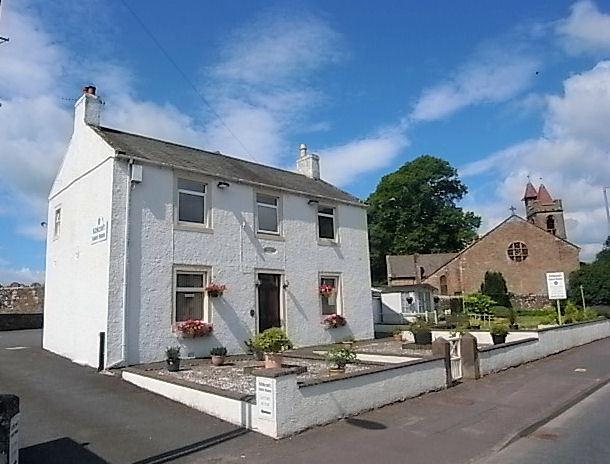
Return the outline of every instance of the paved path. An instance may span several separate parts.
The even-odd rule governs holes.
[[[565,412],[547,424],[509,446],[496,455],[486,460],[485,464],[604,464],[610,462],[610,385],[604,387]]]
[[[244,431],[222,421],[142,390],[117,378],[98,374],[95,370],[75,365],[67,360],[40,349],[40,330],[12,332],[0,332],[0,391],[17,394],[21,399],[20,464],[114,464],[131,463],[148,464],[168,462],[163,456],[174,457],[241,435]]]
[[[226,423],[141,390],[114,377],[107,377],[40,350],[40,331],[18,332],[0,332],[0,390],[18,394],[22,399],[22,464],[77,464],[244,463],[288,463],[292,464],[324,462],[358,464],[389,462],[410,463],[463,463],[489,456],[503,443],[529,425],[553,412],[610,375],[610,338],[536,362],[449,389],[383,408],[323,427],[317,427],[292,438],[276,441],[252,432],[246,433]]]

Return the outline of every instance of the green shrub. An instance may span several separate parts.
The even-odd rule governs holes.
[[[491,326],[490,332],[492,335],[501,336],[506,336],[509,332],[509,327],[505,324],[495,324]]]
[[[491,309],[492,314],[496,317],[504,318],[508,318],[509,316],[510,309],[506,307],[502,306],[493,306]]]
[[[431,328],[430,326],[424,319],[418,318],[417,320],[410,324],[409,328],[408,330],[415,335],[417,333],[422,333],[431,332]]]
[[[495,304],[495,301],[487,295],[483,294],[479,292],[480,293],[474,293],[464,296],[464,303],[465,307],[468,312],[472,312],[480,314],[486,313],[490,313],[491,309]]]
[[[251,345],[253,349],[265,352],[270,352],[277,353],[293,347],[292,343],[288,338],[284,330],[274,327],[265,330],[264,332],[258,334],[252,339],[252,343]]]
[[[487,271],[484,277],[484,281],[481,285],[480,290],[481,293],[488,296],[498,304],[505,307],[511,307],[511,305],[506,282],[501,272]]]
[[[354,363],[358,362],[356,354],[353,350],[343,347],[337,347],[330,350],[326,355],[326,360],[336,365],[336,367],[341,369],[345,367],[348,363]]]
[[[225,347],[219,346],[221,347],[215,347],[210,350],[210,355],[213,356],[226,356],[227,354],[227,350]]]
[[[166,359],[170,361],[175,361],[180,359],[180,350],[181,350],[180,346],[171,346],[173,347],[168,347],[165,352],[166,354]]]

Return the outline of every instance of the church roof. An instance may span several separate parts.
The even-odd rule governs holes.
[[[537,193],[535,188],[531,182],[528,182],[526,186],[525,194],[524,195],[523,200],[534,199],[538,198],[538,193]]]
[[[418,270],[420,266],[424,269],[424,278],[430,275],[436,270],[444,265],[454,257],[457,253],[435,253],[431,254],[394,255],[386,256],[388,277],[399,278],[414,278],[418,277]]]
[[[538,201],[543,204],[552,204],[553,200],[550,194],[544,185],[545,184],[541,184],[538,191],[537,198]]]

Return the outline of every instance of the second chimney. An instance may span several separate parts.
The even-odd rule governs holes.
[[[299,155],[297,162],[297,171],[301,174],[313,179],[320,179],[320,171],[319,156],[315,154],[309,154],[307,151],[307,146],[304,144],[300,144]]]
[[[87,125],[100,126],[100,121],[102,102],[96,94],[96,86],[89,85],[82,88],[83,94],[77,101],[75,105],[75,130],[78,124],[82,124],[83,122]]]

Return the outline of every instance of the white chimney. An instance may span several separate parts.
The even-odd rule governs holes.
[[[297,161],[297,171],[301,174],[313,179],[320,179],[320,171],[319,156],[315,154],[308,154],[307,150],[307,146],[301,143],[299,151],[299,157]]]
[[[79,98],[75,104],[75,130],[78,124],[84,123],[88,125],[99,126],[100,122],[101,110],[103,103],[96,94],[96,87],[92,86],[87,86],[83,88],[83,95]]]

